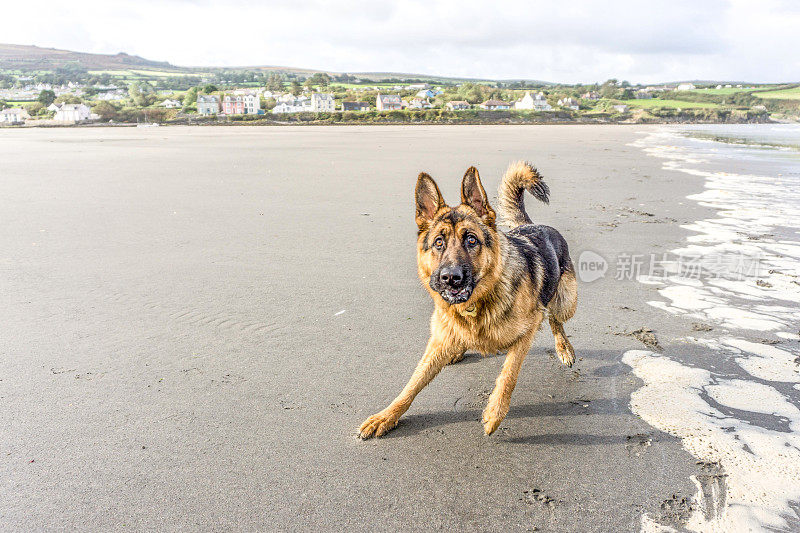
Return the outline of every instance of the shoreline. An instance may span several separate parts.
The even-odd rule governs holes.
[[[649,126],[668,125],[733,124],[767,124],[800,123],[799,121],[768,119],[761,120],[717,121],[693,120],[649,120],[643,121],[629,120],[584,120],[542,121],[392,121],[345,121],[341,122],[319,121],[296,121],[288,122],[261,120],[201,121],[172,121],[157,123],[159,127],[178,126],[207,127],[240,127],[244,126],[263,127],[307,126],[469,126],[538,126],[587,125],[607,126],[622,125],[627,126],[636,125]],[[2,125],[0,129],[26,129],[37,128],[44,129],[67,128],[99,128],[136,127],[140,124],[154,124],[152,123],[95,123],[80,124],[46,124]]]
[[[663,169],[703,179],[703,192],[687,196],[688,200],[713,209],[713,214],[683,227],[691,232],[679,248],[669,251],[686,265],[720,262],[734,266],[744,258],[757,258],[757,270],[743,277],[732,271],[723,277],[689,278],[680,269],[662,278],[643,276],[638,280],[657,289],[658,296],[647,304],[684,320],[694,320],[692,333],[681,340],[683,345],[661,352],[630,350],[622,359],[645,384],[632,395],[631,408],[651,424],[680,438],[684,446],[704,465],[704,473],[691,479],[697,486],[693,511],[688,515],[685,527],[692,531],[717,531],[796,528],[800,525],[795,506],[800,484],[799,455],[800,411],[798,407],[800,349],[796,324],[800,317],[796,309],[800,296],[796,258],[800,256],[800,244],[796,237],[798,208],[791,178],[781,178],[785,172],[797,174],[798,160],[769,159],[764,145],[734,144],[726,151],[706,140],[693,141],[660,132],[633,143],[650,156],[663,162]],[[643,526],[654,526],[645,520]]]

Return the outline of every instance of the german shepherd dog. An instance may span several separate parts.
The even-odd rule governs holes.
[[[510,164],[499,187],[499,206],[504,222],[513,229],[505,233],[497,229],[495,212],[490,205],[475,166],[467,170],[461,183],[461,204],[453,208],[447,206],[435,181],[426,173],[420,173],[416,186],[417,257],[419,278],[434,300],[435,307],[431,320],[431,335],[424,354],[406,386],[388,407],[367,419],[360,427],[360,438],[380,437],[395,427],[418,393],[448,364],[460,361],[468,349],[484,354],[508,351],[482,417],[485,434],[492,434],[506,416],[522,363],[546,314],[555,338],[556,351],[562,363],[570,367],[574,361],[574,351],[564,332],[563,324],[574,315],[577,303],[576,280],[566,241],[558,231],[548,226],[534,225],[525,210],[523,197],[525,189],[543,203],[549,203],[549,189],[536,169],[526,161]]]

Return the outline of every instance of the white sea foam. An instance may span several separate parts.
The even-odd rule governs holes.
[[[699,360],[689,365],[665,354],[636,350],[627,352],[622,359],[646,385],[632,395],[631,408],[651,425],[680,438],[684,447],[700,460],[719,464],[727,477],[711,489],[697,478],[696,510],[685,527],[694,531],[788,530],[800,523],[791,503],[800,501],[800,415],[794,391],[800,391],[800,305],[800,242],[790,239],[800,235],[800,187],[796,178],[714,170],[711,164],[730,164],[723,150],[709,150],[714,141],[703,141],[701,150],[689,148],[689,142],[669,130],[651,133],[633,145],[662,160],[664,169],[704,178],[705,191],[687,198],[717,211],[714,217],[682,226],[692,232],[684,246],[671,252],[682,262],[701,261],[705,266],[722,257],[719,275],[683,279],[674,270],[662,277],[640,276],[639,282],[656,285],[662,300],[647,302],[655,308],[714,326],[706,337],[685,339],[725,358],[733,359],[742,372],[720,374],[712,363],[703,368]],[[732,273],[731,258],[758,258],[756,268]],[[655,531],[662,527],[652,516],[642,517],[642,530]]]
[[[800,411],[773,388],[764,384],[741,380],[725,380],[717,378],[709,371],[680,364],[666,356],[647,351],[633,350],[623,355],[623,362],[631,366],[635,375],[644,381],[645,386],[631,394],[631,408],[650,425],[682,439],[683,446],[700,460],[720,464],[724,470],[724,497],[714,502],[705,497],[705,490],[698,490],[696,501],[698,512],[694,513],[686,527],[693,531],[758,531],[769,527],[786,530],[785,515],[793,513],[787,502],[797,501],[800,478]],[[708,396],[722,407],[781,417],[792,432],[767,429],[737,418],[708,404]]]

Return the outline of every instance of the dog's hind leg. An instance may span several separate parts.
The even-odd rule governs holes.
[[[537,312],[534,322],[529,332],[514,343],[509,349],[500,374],[497,379],[495,387],[489,398],[487,405],[483,412],[482,420],[486,434],[491,435],[498,427],[507,414],[509,409],[511,396],[516,385],[521,366],[529,350],[543,319],[543,313]]]
[[[555,345],[557,354],[562,363],[570,368],[575,360],[574,350],[571,344],[567,338],[563,328],[563,324],[557,320],[551,315],[549,318],[551,329],[555,338]]]
[[[439,338],[431,337],[424,355],[418,364],[412,376],[405,387],[389,406],[380,412],[370,417],[361,425],[359,433],[362,440],[373,436],[380,437],[395,427],[399,419],[408,409],[416,396],[441,370],[447,364],[458,354],[462,354],[464,350],[459,346],[455,346],[450,342],[444,342]]]
[[[555,345],[557,354],[562,363],[569,367],[574,363],[575,357],[574,350],[563,329],[563,323],[570,319],[574,314],[577,306],[577,286],[574,272],[569,270],[562,273],[555,295],[547,306],[551,329],[555,338]]]

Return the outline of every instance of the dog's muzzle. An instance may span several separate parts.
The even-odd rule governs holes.
[[[474,284],[472,274],[470,269],[459,265],[447,265],[439,268],[431,276],[429,283],[432,289],[439,293],[443,299],[452,305],[466,302],[470,297],[474,288]]]

